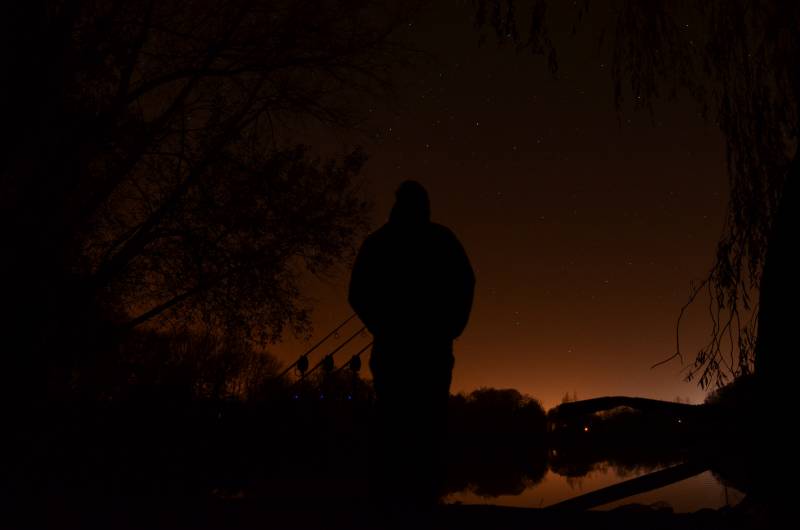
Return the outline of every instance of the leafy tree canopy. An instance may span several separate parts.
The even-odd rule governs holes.
[[[365,230],[368,210],[358,176],[366,157],[358,148],[331,158],[320,157],[312,147],[293,143],[299,123],[317,127],[353,127],[359,119],[357,102],[385,95],[391,87],[390,67],[406,55],[393,41],[393,31],[410,12],[409,3],[329,0],[313,1],[192,0],[188,1],[56,0],[18,3],[3,19],[3,61],[11,76],[1,89],[7,138],[0,161],[3,238],[8,248],[2,264],[3,277],[13,279],[7,297],[16,314],[9,323],[13,337],[26,337],[29,358],[62,350],[84,350],[88,344],[142,324],[157,327],[204,327],[229,335],[236,332],[261,345],[277,339],[288,325],[298,333],[308,328],[308,304],[301,297],[299,279],[306,271],[321,275],[349,259],[355,238]]]

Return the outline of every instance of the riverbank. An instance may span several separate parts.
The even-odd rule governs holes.
[[[373,513],[365,505],[343,502],[332,497],[329,501],[317,499],[296,499],[292,502],[260,499],[216,499],[203,502],[176,502],[156,504],[138,503],[131,499],[124,503],[87,506],[72,504],[51,505],[42,510],[32,506],[27,513],[16,513],[15,521],[6,520],[5,528],[113,529],[126,530],[177,530],[243,530],[267,528],[278,530],[374,530],[402,528],[453,530],[501,530],[544,529],[563,530],[583,528],[618,530],[727,529],[756,530],[770,528],[767,509],[745,501],[737,507],[717,510],[705,509],[686,514],[672,513],[669,509],[635,505],[627,505],[608,511],[587,511],[517,508],[488,505],[444,505],[429,513],[398,512],[390,515]]]

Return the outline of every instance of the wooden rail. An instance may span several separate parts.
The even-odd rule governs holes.
[[[547,509],[570,510],[585,510],[627,498],[631,496],[663,487],[692,477],[709,470],[708,465],[697,463],[684,463],[638,477],[551,505]]]

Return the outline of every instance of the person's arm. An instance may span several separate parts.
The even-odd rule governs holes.
[[[454,339],[461,335],[466,327],[470,315],[474,297],[475,275],[465,250],[454,234],[451,245],[453,268],[453,278],[454,286],[452,294],[453,310],[451,325],[451,333]]]
[[[375,335],[375,319],[374,280],[375,268],[372,246],[368,238],[362,245],[357,255],[352,271],[349,287],[348,302],[370,332]]]

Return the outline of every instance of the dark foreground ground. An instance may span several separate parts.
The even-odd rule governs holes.
[[[539,481],[548,468],[564,476],[581,476],[597,462],[615,462],[624,467],[642,462],[654,468],[686,461],[701,461],[729,484],[748,495],[737,507],[683,514],[650,506],[628,505],[609,511],[592,511],[516,508],[487,505],[445,505],[426,513],[398,510],[392,513],[376,513],[369,508],[370,408],[369,401],[300,399],[273,400],[260,407],[220,403],[178,403],[170,407],[163,398],[147,403],[50,407],[20,416],[4,434],[12,449],[5,451],[0,472],[0,528],[207,530],[246,529],[489,529],[717,529],[795,528],[796,524],[777,515],[776,506],[792,506],[791,501],[775,501],[775,493],[791,500],[791,489],[779,485],[794,454],[779,438],[762,436],[746,406],[710,409],[695,421],[667,428],[635,416],[621,416],[605,420],[608,434],[595,422],[588,438],[581,428],[577,437],[545,435],[545,414],[536,403],[521,402],[510,392],[485,392],[479,396],[454,401],[450,416],[448,492],[476,486],[487,497],[518,491],[522,484]],[[557,458],[547,458],[548,447],[558,447]],[[753,483],[770,485],[759,490]]]
[[[707,509],[688,514],[677,514],[640,505],[628,505],[609,511],[563,511],[504,507],[489,505],[445,505],[429,513],[413,513],[375,514],[364,507],[337,503],[268,502],[243,499],[219,499],[203,503],[138,506],[130,499],[124,503],[113,505],[82,506],[71,504],[31,507],[27,513],[16,513],[14,520],[6,520],[2,528],[50,528],[187,529],[279,529],[294,530],[321,529],[342,530],[411,528],[418,529],[571,529],[580,528],[603,529],[739,529],[790,528],[794,526],[790,521],[770,520],[766,509],[746,502],[732,509],[714,510]]]

